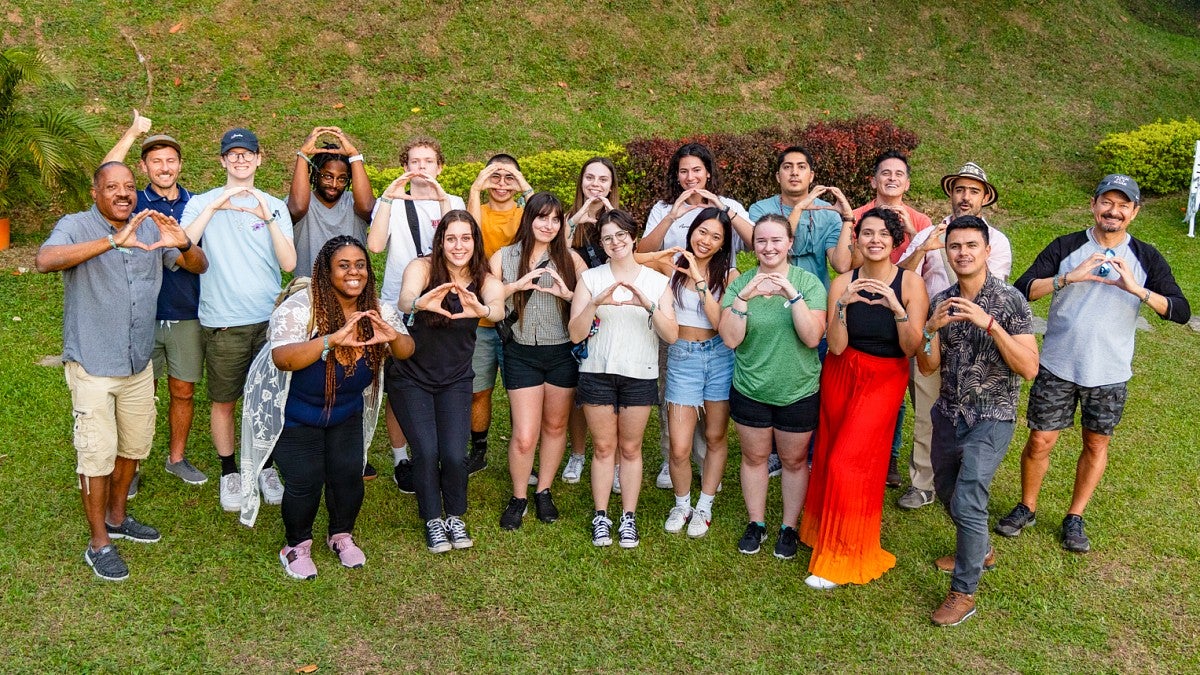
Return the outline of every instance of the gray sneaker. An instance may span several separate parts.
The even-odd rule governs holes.
[[[898,498],[896,503],[898,507],[908,510],[915,510],[933,503],[934,499],[934,491],[922,490],[911,485],[902,496]]]
[[[128,568],[115,547],[110,543],[94,553],[89,546],[85,547],[84,560],[99,578],[111,581],[123,580],[129,576]]]
[[[1030,527],[1036,524],[1036,514],[1022,503],[1018,503],[1007,516],[999,520],[993,529],[996,533],[1006,537],[1015,537],[1019,535],[1023,529]]]
[[[132,541],[143,543],[154,543],[160,541],[160,534],[158,530],[142,523],[127,515],[123,522],[119,525],[115,526],[105,522],[106,531],[111,539],[128,539]]]
[[[127,493],[127,500],[133,500],[137,495],[139,490],[140,476],[140,471],[135,471],[135,474],[130,483]]]
[[[206,475],[195,467],[185,458],[177,462],[171,462],[168,457],[165,464],[166,471],[174,475],[186,483],[193,485],[201,485],[206,483],[208,479]]]

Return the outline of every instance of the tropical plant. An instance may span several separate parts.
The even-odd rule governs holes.
[[[16,204],[43,204],[57,200],[73,205],[87,202],[90,175],[103,153],[95,135],[97,121],[85,113],[59,106],[46,106],[31,102],[22,95],[23,85],[72,87],[67,78],[53,70],[46,55],[39,50],[14,47],[0,52],[0,215],[6,214]]]

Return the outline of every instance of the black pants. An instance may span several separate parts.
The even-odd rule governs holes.
[[[324,486],[326,507],[329,518],[329,535],[352,532],[364,499],[363,472],[363,442],[362,415],[360,411],[339,425],[326,428],[303,426],[285,427],[275,446],[273,459],[284,481],[284,494],[281,508],[287,544],[293,546],[312,538],[312,531]]]
[[[446,516],[463,516],[467,508],[467,494],[466,447],[470,432],[472,381],[465,380],[434,391],[428,391],[404,377],[387,377],[389,403],[409,443],[412,454],[414,485],[420,518],[425,521]]]

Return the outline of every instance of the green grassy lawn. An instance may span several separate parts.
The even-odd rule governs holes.
[[[1139,333],[1127,413],[1113,443],[1108,472],[1087,513],[1092,553],[1067,554],[1056,541],[1080,445],[1078,430],[1063,433],[1042,493],[1039,524],[1015,540],[996,539],[1000,566],[983,576],[978,615],[956,629],[934,629],[928,619],[950,584],[931,562],[953,548],[953,526],[937,506],[909,513],[885,506],[882,543],[898,557],[897,567],[872,584],[820,593],[804,587],[808,552],[789,562],[735,551],[746,518],[738,483],[736,434],[709,537],[696,541],[662,532],[671,494],[652,487],[658,452],[649,440],[640,517],[642,546],[632,551],[591,547],[589,484],[553,486],[563,519],[503,533],[496,522],[511,490],[504,455],[507,415],[498,411],[488,469],[471,480],[468,518],[477,547],[441,556],[426,554],[414,499],[398,493],[386,474],[369,485],[355,537],[369,556],[365,569],[344,571],[326,549],[315,550],[319,579],[305,583],[288,580],[275,557],[284,536],[276,507],[264,507],[254,530],[218,507],[216,482],[188,487],[162,470],[166,441],[165,395],[155,447],[131,512],[164,531],[160,544],[121,544],[133,576],[121,584],[100,583],[80,560],[87,535],[73,475],[70,405],[61,369],[36,363],[61,351],[61,277],[13,272],[31,264],[28,247],[0,258],[0,509],[7,516],[0,528],[0,669],[16,671],[285,671],[315,663],[321,671],[635,671],[929,670],[1186,672],[1200,670],[1200,541],[1192,525],[1200,499],[1200,434],[1193,420],[1200,362],[1196,332],[1151,318],[1152,333]],[[1091,149],[1105,132],[1194,113],[1200,103],[1200,35],[1194,3],[995,3],[962,8],[949,2],[875,4],[610,2],[586,7],[550,0],[522,10],[482,3],[307,3],[231,0],[184,3],[59,3],[19,0],[0,17],[0,44],[35,42],[52,50],[80,87],[59,95],[103,115],[113,140],[146,96],[145,74],[119,28],[129,28],[155,77],[149,116],[185,143],[185,185],[214,185],[216,139],[225,127],[244,122],[258,130],[271,156],[259,185],[282,194],[291,155],[311,126],[335,122],[352,132],[376,164],[392,164],[405,135],[428,131],[442,138],[451,162],[482,158],[492,151],[579,147],[649,135],[739,129],[870,112],[888,115],[923,136],[914,160],[916,200],[940,217],[946,210],[937,180],[967,158],[981,162],[1001,191],[992,219],[1012,237],[1016,274],[1055,236],[1087,226],[1086,196],[1097,177]],[[1180,222],[1183,196],[1150,200],[1131,230],[1163,252],[1191,300],[1200,302],[1200,261]],[[1021,426],[993,487],[993,519],[1019,499],[1018,455],[1027,433]],[[202,387],[189,457],[212,477],[218,473]],[[19,244],[39,244],[55,213],[21,212]],[[778,482],[773,480],[767,517],[772,534],[780,516]],[[382,429],[371,454],[377,468],[390,464]]]

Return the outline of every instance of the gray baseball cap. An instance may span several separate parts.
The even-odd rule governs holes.
[[[1124,194],[1135,203],[1140,204],[1140,189],[1135,180],[1128,176],[1121,174],[1110,174],[1102,178],[1097,187],[1093,195],[1097,197],[1109,191],[1118,191]]]
[[[181,147],[178,141],[169,135],[162,134],[158,134],[147,137],[141,144],[141,152],[143,159],[148,152],[154,149],[162,147],[169,147],[174,148],[179,155],[182,155]]]

